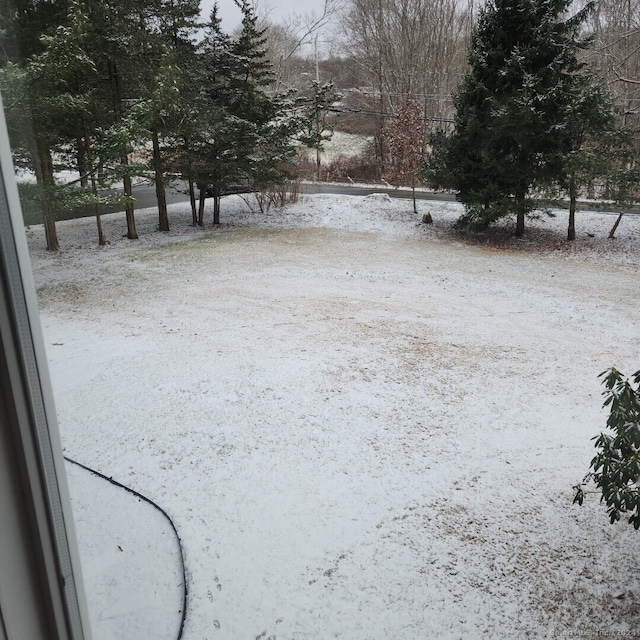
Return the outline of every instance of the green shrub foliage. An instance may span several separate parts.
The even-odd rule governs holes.
[[[607,422],[608,431],[594,438],[598,452],[591,462],[590,471],[580,484],[573,488],[577,491],[573,502],[582,505],[584,498],[584,486],[593,479],[601,494],[601,501],[606,504],[609,517],[612,524],[619,520],[622,513],[630,515],[628,521],[636,529],[640,529],[640,414],[640,371],[635,372],[630,381],[614,367],[601,374],[606,390],[602,393],[605,397],[604,407],[610,407],[610,412]]]

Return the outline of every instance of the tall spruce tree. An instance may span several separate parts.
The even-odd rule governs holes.
[[[334,132],[332,125],[327,120],[332,105],[341,98],[335,90],[333,82],[321,83],[317,77],[311,84],[311,95],[298,98],[298,105],[300,110],[301,132],[298,136],[298,140],[307,147],[316,151],[316,178],[319,182],[321,176],[321,154],[324,150],[324,143],[330,141]]]
[[[466,210],[458,225],[482,229],[503,216],[516,215],[516,236],[523,236],[526,216],[536,205],[535,195],[537,191],[555,182],[564,175],[568,157],[575,148],[574,136],[580,121],[591,117],[588,111],[580,111],[581,97],[586,85],[583,79],[583,67],[578,59],[578,52],[589,43],[581,35],[581,26],[592,8],[590,3],[575,14],[570,14],[571,0],[491,0],[482,11],[473,34],[469,60],[470,70],[464,78],[454,98],[456,110],[454,134],[435,140],[445,148],[435,149],[427,163],[427,174],[436,174],[434,182],[448,182],[454,185]],[[450,174],[446,179],[442,174],[443,170]]]
[[[152,156],[150,167],[155,184],[158,209],[158,231],[170,231],[167,208],[165,176],[170,166],[170,151],[175,146],[173,138],[181,133],[185,104],[189,91],[187,84],[189,77],[189,66],[196,63],[196,40],[199,27],[199,0],[160,0],[156,10],[156,19],[147,28],[147,37],[156,55],[147,56],[146,75],[152,80],[152,84],[142,84],[140,95],[132,112],[133,119],[151,141]]]
[[[272,67],[266,57],[264,31],[257,28],[257,18],[250,3],[242,3],[243,18],[241,31],[237,39],[231,39],[221,28],[216,5],[214,5],[200,53],[199,71],[194,76],[199,89],[190,103],[188,135],[183,138],[182,151],[178,153],[179,164],[193,176],[200,190],[198,223],[203,224],[204,197],[205,191],[213,196],[214,224],[219,224],[221,197],[235,186],[248,181],[255,189],[281,181],[286,174],[283,168],[294,152],[291,142],[293,131],[292,121],[285,115],[283,101],[265,92],[272,80]]]
[[[575,100],[566,105],[565,118],[570,133],[569,140],[569,148],[558,182],[559,189],[569,198],[569,209],[567,239],[572,242],[576,238],[575,221],[578,197],[582,188],[593,188],[595,181],[603,179],[610,183],[614,201],[623,199],[624,188],[618,179],[613,176],[612,170],[623,153],[624,134],[616,126],[612,102],[604,89],[587,73],[576,77]]]
[[[63,160],[65,148],[75,144],[76,123],[87,114],[90,102],[87,91],[79,85],[78,78],[95,73],[95,69],[84,48],[86,39],[85,18],[79,3],[72,0],[67,3],[52,3],[45,13],[51,18],[54,4],[61,23],[46,25],[42,18],[42,7],[23,4],[21,13],[14,15],[21,27],[14,52],[15,60],[5,60],[0,72],[0,87],[3,93],[8,124],[14,158],[35,174],[38,189],[29,191],[32,199],[36,201],[42,212],[47,248],[53,252],[59,248],[55,222],[59,210],[76,202],[75,194],[65,185],[60,185],[55,178],[56,169],[69,169],[68,165],[55,167],[54,159]],[[21,56],[20,50],[29,54]]]
[[[267,28],[258,28],[258,18],[251,3],[245,0],[240,3],[243,12],[242,29],[239,37],[232,42],[231,51],[230,100],[228,108],[231,115],[249,124],[248,136],[245,140],[247,146],[241,154],[244,160],[241,170],[245,177],[258,189],[280,183],[289,176],[288,167],[295,151],[292,142],[299,125],[298,120],[290,115],[293,105],[288,102],[287,97],[267,92],[274,81],[273,66],[267,55]]]
[[[158,13],[162,54],[155,70],[155,82],[150,93],[147,97],[144,111],[152,142],[152,166],[156,188],[159,216],[159,231],[169,231],[169,226],[166,197],[165,172],[167,149],[163,148],[162,141],[180,134],[183,110],[181,97],[185,89],[185,81],[189,75],[183,73],[185,67],[195,63],[195,42],[200,25],[199,21],[200,7],[199,0],[161,0]]]
[[[222,30],[217,3],[215,2],[198,55],[198,64],[190,69],[193,92],[186,110],[182,136],[176,147],[177,164],[186,178],[196,183],[199,191],[199,200],[197,222],[201,227],[204,223],[204,206],[206,193],[213,195],[214,225],[220,222],[220,201],[227,187],[240,179],[238,150],[244,139],[246,128],[242,119],[233,117],[229,109],[232,99],[230,87],[232,70],[231,53],[232,42],[227,33]]]
[[[159,0],[85,0],[84,5],[90,27],[88,42],[88,51],[98,70],[98,81],[94,90],[99,111],[89,128],[110,129],[112,133],[119,132],[121,142],[119,152],[119,176],[123,181],[126,209],[127,237],[134,240],[138,237],[134,215],[134,202],[132,196],[132,177],[141,171],[142,167],[130,162],[135,138],[144,138],[146,132],[137,129],[138,122],[129,117],[132,106],[150,95],[155,87],[157,72],[165,51],[158,35],[159,27]]]

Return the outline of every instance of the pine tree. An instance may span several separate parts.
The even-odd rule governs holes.
[[[231,71],[228,85],[230,101],[228,110],[236,116],[255,123],[264,123],[269,121],[275,116],[276,104],[265,91],[274,81],[273,67],[267,56],[266,46],[267,40],[265,35],[266,29],[258,28],[258,18],[251,4],[244,0],[242,6],[243,18],[239,37],[230,43],[230,55]]]
[[[66,24],[70,13],[72,0],[52,0],[45,2],[34,0],[4,0],[0,5],[0,67],[4,67],[9,62],[18,63],[42,52],[44,47],[41,38],[43,34],[52,34],[58,26]]]
[[[180,133],[183,110],[183,95],[189,92],[184,83],[190,75],[184,73],[185,67],[196,62],[195,45],[199,24],[200,5],[199,0],[161,0],[159,9],[160,31],[164,51],[156,71],[156,81],[148,99],[147,112],[152,142],[153,155],[152,168],[154,172],[159,214],[159,231],[168,231],[169,227],[164,180],[166,150],[161,148],[161,138],[170,138]]]
[[[197,37],[197,30],[202,26],[199,22],[200,0],[161,0],[158,12],[161,32],[164,37],[176,52],[178,58],[182,58],[185,52],[188,56],[193,50]]]
[[[590,116],[574,106],[581,103],[583,69],[576,54],[588,44],[580,35],[580,28],[592,7],[591,3],[568,19],[571,0],[491,0],[481,13],[473,35],[469,60],[470,70],[464,78],[454,98],[456,110],[454,134],[439,141],[446,147],[433,153],[427,165],[448,164],[460,201],[465,204],[466,213],[458,223],[462,226],[484,228],[499,218],[516,214],[516,236],[523,235],[526,215],[537,205],[533,193],[553,183],[564,174],[568,157],[574,148],[575,122]]]
[[[159,218],[158,231],[169,231],[165,181],[172,139],[180,135],[189,91],[187,83],[190,76],[188,66],[196,63],[196,38],[199,27],[199,2],[195,0],[161,0],[157,8],[157,19],[152,22],[147,36],[155,55],[147,57],[147,73],[152,83],[142,86],[141,94],[131,115],[138,126],[151,140],[152,155],[150,166],[155,184]]]
[[[561,191],[569,197],[569,210],[567,236],[568,241],[576,240],[575,219],[578,197],[582,188],[586,186],[592,186],[596,180],[611,176],[611,170],[622,149],[622,137],[616,126],[612,102],[610,98],[591,76],[584,74],[577,77],[573,101],[566,105],[565,119],[569,132],[569,147],[562,171],[558,177],[558,184]]]
[[[240,149],[249,147],[247,140],[249,133],[248,123],[240,117],[235,117],[230,110],[232,103],[241,101],[231,86],[234,65],[231,52],[233,45],[228,35],[222,30],[217,4],[214,4],[199,55],[198,67],[193,69],[192,82],[196,90],[192,96],[188,117],[188,124],[179,153],[183,170],[188,172],[189,179],[195,181],[199,189],[198,224],[203,225],[205,193],[213,195],[214,224],[220,224],[220,201],[228,187],[242,179]]]
[[[6,62],[0,73],[0,86],[3,90],[7,119],[14,156],[35,173],[38,189],[35,195],[42,211],[47,247],[52,252],[59,249],[55,222],[57,211],[76,198],[69,189],[56,183],[54,157],[63,158],[62,148],[75,142],[75,123],[87,114],[89,106],[89,95],[78,87],[78,78],[95,71],[92,61],[85,55],[84,44],[86,39],[85,18],[78,3],[72,1],[66,5],[67,12],[63,23],[50,26],[38,34],[37,45],[34,35],[42,26],[41,16],[37,11],[21,15],[23,33],[20,41],[31,53],[28,57]]]
[[[285,116],[284,105],[280,98],[268,95],[265,90],[272,81],[271,65],[266,58],[264,31],[257,28],[257,19],[252,7],[244,2],[242,29],[235,41],[222,31],[215,4],[200,53],[200,72],[196,74],[198,90],[192,99],[189,120],[188,149],[184,145],[180,164],[193,175],[200,189],[198,224],[203,222],[204,193],[208,191],[213,197],[214,213],[214,224],[220,223],[220,203],[223,195],[239,184],[248,183],[257,189],[285,178],[284,166],[293,154],[291,120]]]
[[[118,174],[123,183],[128,238],[137,239],[132,192],[132,178],[145,168],[131,161],[130,155],[133,150],[133,142],[140,141],[145,137],[145,132],[135,118],[130,117],[131,107],[151,95],[154,88],[158,69],[165,52],[159,34],[159,0],[85,0],[84,5],[90,27],[88,42],[88,51],[98,70],[98,82],[94,88],[97,109],[88,129],[110,130],[111,141],[120,140]]]
[[[321,154],[324,150],[324,143],[330,141],[333,135],[333,128],[327,120],[331,105],[341,98],[336,92],[333,82],[321,83],[317,79],[312,82],[312,94],[307,98],[298,99],[298,106],[300,113],[302,133],[298,135],[298,140],[307,147],[316,151],[316,179],[320,181]]]
[[[266,47],[266,28],[258,29],[258,18],[251,4],[245,0],[242,3],[243,18],[240,36],[231,46],[230,102],[228,108],[231,115],[249,124],[248,137],[244,140],[248,146],[244,154],[244,166],[240,167],[241,173],[258,189],[281,183],[291,176],[288,169],[291,165],[291,159],[295,152],[292,142],[298,126],[297,120],[291,115],[293,106],[287,96],[275,95],[268,92],[274,81],[273,65],[268,59]]]

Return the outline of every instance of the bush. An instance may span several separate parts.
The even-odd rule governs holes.
[[[381,166],[379,162],[371,159],[370,154],[365,152],[360,154],[350,156],[344,155],[338,155],[324,165],[323,169],[325,180],[329,182],[376,182],[381,180]]]
[[[609,517],[612,524],[619,520],[622,513],[631,514],[628,521],[636,530],[640,528],[640,488],[638,484],[640,480],[640,370],[634,374],[630,383],[615,367],[599,375],[603,378],[606,389],[603,393],[605,397],[604,407],[610,406],[610,414],[606,424],[611,433],[602,433],[594,439],[598,452],[591,462],[591,470],[585,477],[582,483],[573,487],[576,491],[574,502],[582,505],[584,498],[584,486],[593,479],[601,494],[601,501],[606,504]]]
[[[279,184],[270,185],[253,193],[258,208],[261,213],[267,213],[272,206],[279,209],[284,207],[289,204],[294,204],[299,201],[300,189],[300,180],[289,180]],[[241,196],[252,211],[253,210],[250,201],[245,197]]]

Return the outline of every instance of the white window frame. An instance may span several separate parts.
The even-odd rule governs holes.
[[[0,98],[0,640],[91,640],[91,636],[63,459],[22,216],[15,179],[2,103]]]

